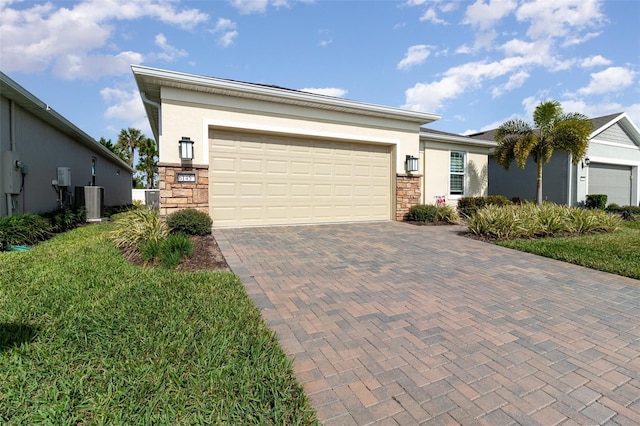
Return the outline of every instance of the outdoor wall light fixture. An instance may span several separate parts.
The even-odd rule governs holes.
[[[419,159],[410,155],[406,155],[406,166],[407,172],[415,172],[419,170],[418,160]]]
[[[179,142],[180,152],[180,156],[181,160],[193,160],[193,149],[194,141],[191,140],[190,137],[183,137]]]
[[[582,168],[588,167],[590,164],[590,159],[587,157],[585,157],[582,162]]]

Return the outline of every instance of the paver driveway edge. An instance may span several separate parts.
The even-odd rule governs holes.
[[[457,227],[420,227],[394,222],[353,224],[214,230],[214,235],[232,270],[239,276],[270,327],[275,330],[285,352],[295,359],[294,368],[324,424],[559,424],[640,424],[640,286],[638,281],[483,243],[456,234]]]

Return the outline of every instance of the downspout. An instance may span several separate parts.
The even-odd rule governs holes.
[[[15,102],[12,100],[10,100],[9,117],[9,151],[15,151]],[[6,196],[7,210],[7,215],[11,216],[13,212],[13,198],[11,194],[7,192],[5,195]]]
[[[567,180],[568,184],[567,197],[567,205],[572,208],[572,165],[573,167],[572,160],[572,155],[573,154],[569,153],[568,158],[567,168],[568,172]],[[577,167],[576,169],[576,180],[577,178]]]
[[[141,98],[145,104],[148,104],[157,108],[158,112],[158,155],[160,158],[161,140],[162,118],[161,109],[161,105],[158,103],[147,98],[144,92],[140,91]]]

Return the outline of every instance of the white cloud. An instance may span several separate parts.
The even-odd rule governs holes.
[[[128,72],[128,67],[122,67],[123,60],[131,60],[131,63],[141,63],[142,53],[126,51],[117,52],[117,48],[107,45],[114,32],[113,22],[121,20],[132,20],[146,17],[186,29],[206,20],[209,16],[195,9],[177,9],[173,3],[160,0],[128,1],[124,0],[87,0],[76,4],[52,2],[20,9],[12,9],[7,2],[0,4],[0,55],[3,59],[3,71],[16,71],[37,72],[52,68],[55,75],[62,78],[79,78],[94,79],[100,76]],[[116,53],[101,50],[107,47]],[[73,7],[58,7],[59,4]]]
[[[510,76],[508,82],[501,86],[495,87],[492,91],[492,95],[494,98],[500,96],[505,92],[521,87],[524,83],[530,76],[529,72],[524,71],[520,71],[515,73]]]
[[[607,59],[600,55],[595,55],[597,56],[593,56],[583,59],[580,63],[581,67],[586,68],[598,66],[610,65],[611,61]]]
[[[472,49],[468,46],[465,44],[466,45],[462,45],[456,49],[455,53],[460,54],[468,54],[472,53]]]
[[[431,46],[423,45],[415,45],[408,48],[404,58],[397,64],[397,68],[401,70],[407,70],[417,65],[423,64],[430,54]]]
[[[215,34],[220,34],[217,41],[221,46],[226,47],[232,45],[234,41],[237,37],[239,33],[236,30],[236,23],[228,19],[224,18],[219,18],[216,23],[215,27],[210,31]]]
[[[432,7],[427,9],[419,19],[421,21],[427,21],[435,24],[439,24],[443,25],[448,23],[446,21],[440,18],[438,18],[435,8]]]
[[[344,98],[348,92],[347,90],[339,88],[304,88],[300,90],[302,91],[317,94],[328,96]]]
[[[243,14],[260,13],[264,13],[268,5],[268,0],[229,0],[230,5],[238,10],[239,13]]]
[[[156,54],[156,57],[160,59],[168,62],[172,62],[179,58],[189,56],[185,50],[176,48],[167,43],[167,39],[162,33],[158,33],[155,38],[155,44],[162,49],[162,53]]]
[[[529,21],[530,25],[526,34],[533,39],[546,38],[562,38],[567,37],[574,42],[581,39],[578,31],[586,28],[597,27],[606,19],[600,11],[601,2],[597,0],[567,0],[551,2],[547,0],[534,0],[521,5],[516,12],[516,16],[519,21]]]
[[[592,73],[589,84],[585,87],[578,89],[578,93],[582,95],[589,95],[600,94],[618,91],[628,87],[633,84],[636,73],[627,68],[619,67],[610,67],[603,71],[596,73]]]
[[[129,91],[116,88],[107,88],[101,89],[100,93],[104,101],[109,104],[103,116],[108,119],[117,119],[125,122],[127,127],[132,127],[140,129],[147,135],[152,134],[148,121],[146,117],[146,113],[139,93],[136,89]]]
[[[511,0],[490,0],[487,4],[482,0],[478,0],[466,9],[465,18],[463,23],[479,28],[482,32],[491,29],[500,20],[515,10],[517,5],[515,1]]]

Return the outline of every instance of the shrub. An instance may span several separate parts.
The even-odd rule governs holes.
[[[143,208],[134,210],[118,215],[114,222],[114,228],[111,233],[111,237],[117,247],[127,249],[140,249],[142,245],[152,241],[158,241],[164,239],[168,234],[167,226],[161,221],[158,210]]]
[[[41,216],[33,214],[18,214],[10,216],[6,216],[0,219],[0,248],[4,248],[8,245],[32,245],[51,237],[53,232],[49,221]]]
[[[608,212],[613,213],[620,215],[623,219],[628,220],[640,220],[640,206],[620,206],[614,203],[608,205],[605,210]]]
[[[441,206],[436,206],[436,213],[435,220],[440,222],[453,223],[457,221],[459,217],[455,209],[448,205]]]
[[[140,251],[142,257],[146,265],[154,265],[160,263],[164,268],[173,269],[184,259],[190,257],[193,253],[193,246],[191,241],[186,234],[172,234],[165,238],[158,240],[147,241],[141,244]]]
[[[597,209],[604,210],[606,206],[607,198],[608,198],[606,194],[588,194],[586,197],[585,207],[588,209]]]
[[[212,220],[208,214],[192,208],[187,208],[170,214],[167,218],[167,224],[171,233],[184,233],[188,235],[207,235],[211,233]]]
[[[419,204],[411,207],[410,210],[410,216],[412,220],[419,222],[432,222],[435,220],[437,212],[437,208],[435,205],[423,204]]]
[[[491,205],[504,206],[513,204],[513,202],[504,196],[498,195],[491,195],[493,196],[479,197],[463,197],[458,200],[457,211],[462,215],[466,217],[470,217],[486,205]]]
[[[490,205],[480,210],[469,219],[468,227],[472,233],[495,239],[506,239],[557,236],[569,233],[584,234],[588,233],[613,231],[620,225],[620,218],[600,210],[589,210],[558,205],[551,203],[545,203],[542,207],[529,203],[518,206],[500,206]]]
[[[67,208],[63,208],[42,214],[42,216],[49,220],[51,224],[53,233],[61,233],[75,228],[80,224],[86,222],[86,212],[84,208],[74,210]]]
[[[170,269],[174,269],[183,259],[191,256],[193,252],[193,246],[190,239],[186,234],[179,233],[171,235],[162,241],[160,245],[160,251],[159,255],[163,267]]]

